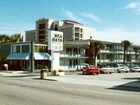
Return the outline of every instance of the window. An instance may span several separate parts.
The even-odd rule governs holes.
[[[39,52],[44,52],[44,50],[43,46],[40,46],[39,48]]]
[[[76,32],[75,37],[79,38],[79,33],[78,35]]]
[[[80,35],[81,39],[83,36],[81,33]]]
[[[45,31],[39,31],[39,34],[45,34]]]
[[[72,48],[66,48],[66,52],[67,54],[71,54],[72,52]]]
[[[16,46],[12,46],[12,53],[15,53],[16,51]]]
[[[39,29],[45,29],[45,24],[39,24]]]
[[[66,63],[65,59],[61,58],[60,59],[60,66],[65,66],[66,64]]]
[[[16,46],[16,53],[20,53],[20,46]]]
[[[81,40],[79,38],[75,38],[75,40]]]
[[[82,34],[83,30],[83,29],[81,28],[80,30]]]
[[[40,38],[38,39],[45,39],[45,36],[43,35],[38,37]]]
[[[78,53],[78,49],[77,48],[73,48],[73,53],[76,54]]]
[[[69,66],[72,66],[72,60],[69,60]]]
[[[30,52],[29,51],[29,45],[22,45],[22,53]]]
[[[58,31],[58,25],[56,24],[54,28],[55,31]]]

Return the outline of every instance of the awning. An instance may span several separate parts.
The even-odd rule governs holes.
[[[8,57],[7,56],[7,60],[29,60],[30,58],[30,53],[10,53]],[[34,59],[37,60],[51,60],[51,56],[47,53],[43,53],[35,52],[34,55]]]
[[[30,54],[28,53],[10,53],[8,57],[6,58],[9,60],[29,60],[29,58]]]
[[[41,53],[35,52],[34,55],[35,60],[51,60],[51,56],[47,53]]]

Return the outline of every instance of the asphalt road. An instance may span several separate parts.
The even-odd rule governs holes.
[[[75,84],[75,85],[70,84],[62,83],[55,81],[44,80],[36,79],[21,78],[5,77],[0,77],[0,105],[139,105],[140,103],[140,92],[127,91],[123,91],[117,90],[107,89],[103,87],[80,85]]]

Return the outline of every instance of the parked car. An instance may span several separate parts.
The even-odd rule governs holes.
[[[110,73],[108,74],[114,73],[114,68],[110,66],[112,65],[101,65],[100,67],[101,69],[101,73],[107,74]]]
[[[133,65],[129,66],[131,72],[140,72],[140,67],[137,65]]]
[[[127,72],[126,73],[130,71],[129,67],[126,66],[122,64],[116,64],[114,68],[115,71],[119,73],[123,72]]]
[[[86,65],[86,66],[82,68],[82,73],[85,74],[97,74],[97,75],[101,73],[101,69],[92,65]]]
[[[81,71],[82,71],[91,65],[88,65],[90,64],[85,63],[84,62],[81,66]]]

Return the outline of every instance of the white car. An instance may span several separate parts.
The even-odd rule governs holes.
[[[130,71],[133,72],[140,72],[140,67],[136,65],[132,65],[134,66],[131,66]]]
[[[109,74],[114,73],[114,68],[110,66],[102,66],[101,69],[101,73],[103,73],[108,74],[109,72]]]
[[[130,71],[130,69],[126,66],[122,64],[116,64],[115,68],[114,69],[115,71],[119,73],[123,72],[127,72],[126,73]]]

